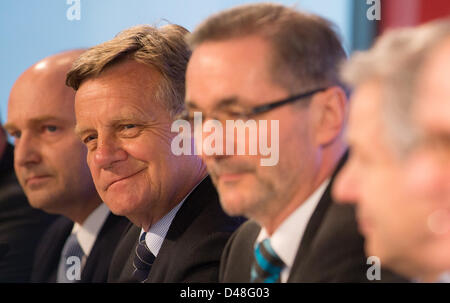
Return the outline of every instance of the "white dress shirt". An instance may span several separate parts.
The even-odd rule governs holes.
[[[178,211],[183,204],[186,199],[194,190],[207,176],[205,176],[197,185],[193,187],[191,191],[186,195],[184,199],[162,218],[157,222],[151,226],[149,230],[145,236],[145,241],[147,246],[154,256],[157,257],[157,256],[171,224]],[[140,238],[145,231],[141,228]]]
[[[324,192],[331,179],[327,179],[290,215],[282,223],[274,232],[270,237],[269,236],[265,228],[262,228],[255,243],[255,246],[262,241],[267,238],[270,238],[270,242],[272,247],[276,253],[286,265],[281,273],[280,281],[284,283],[287,281],[306,227]]]
[[[97,237],[104,223],[110,212],[109,208],[103,203],[101,203],[87,218],[82,225],[75,223],[71,233],[76,235],[78,241],[85,255],[83,259],[82,264],[84,265],[86,259],[89,255],[95,243]]]

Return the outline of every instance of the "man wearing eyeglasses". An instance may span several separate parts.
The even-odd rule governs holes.
[[[345,159],[346,148],[342,136],[347,110],[347,98],[345,89],[338,80],[337,64],[346,57],[340,42],[328,21],[313,15],[304,14],[283,6],[274,4],[257,4],[238,7],[211,17],[198,27],[188,38],[193,54],[188,65],[186,84],[186,105],[189,113],[201,112],[204,124],[213,119],[223,123],[229,119],[278,121],[279,162],[273,166],[261,166],[260,161],[262,155],[201,154],[219,194],[222,206],[229,215],[243,215],[251,219],[235,232],[228,242],[221,259],[220,280],[227,282],[368,282],[366,272],[368,268],[363,250],[363,238],[358,234],[353,207],[334,204],[330,195],[330,189],[335,175]],[[269,128],[267,134],[273,135]]]

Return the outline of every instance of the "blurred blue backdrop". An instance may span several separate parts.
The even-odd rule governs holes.
[[[223,9],[245,3],[258,2],[242,0],[183,0],[80,0],[80,20],[69,21],[66,15],[69,8],[73,5],[71,0],[0,0],[0,39],[1,43],[0,54],[0,108],[2,124],[6,121],[9,92],[14,82],[21,73],[34,63],[47,56],[65,50],[83,47],[89,47],[110,39],[120,31],[133,25],[142,24],[162,25],[168,22],[179,24],[191,30],[208,16]],[[339,28],[347,51],[351,52],[353,45],[353,0],[299,0],[293,1],[285,0],[283,1],[271,1],[297,7],[299,9],[319,14],[333,21]]]

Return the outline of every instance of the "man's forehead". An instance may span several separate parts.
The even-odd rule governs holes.
[[[347,138],[351,141],[361,140],[366,141],[370,141],[372,135],[381,132],[380,126],[380,116],[381,112],[380,110],[381,104],[380,85],[376,82],[368,82],[356,87],[350,101],[350,109],[349,120],[347,130]]]
[[[415,107],[415,114],[418,119],[425,127],[432,131],[438,131],[440,127],[444,131],[450,132],[450,44],[450,39],[449,39],[431,53],[423,68],[422,80],[419,84],[419,88],[418,101]]]
[[[286,97],[287,90],[275,82],[271,75],[266,50],[258,48],[249,52],[249,47],[241,47],[252,44],[254,40],[249,38],[250,42],[242,40],[236,40],[243,45],[237,46],[227,40],[226,42],[212,42],[201,45],[195,50],[188,67],[186,81],[186,100],[188,105],[211,110],[218,107],[231,106],[251,107],[256,106]],[[254,39],[259,42],[259,37]]]

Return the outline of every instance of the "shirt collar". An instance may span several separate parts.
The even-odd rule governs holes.
[[[147,246],[156,258],[158,254],[166,235],[171,224],[176,214],[181,206],[184,202],[184,200],[178,204],[169,212],[162,218],[157,222],[151,226],[149,230],[145,236],[145,241]],[[142,228],[141,230],[140,238],[142,235],[145,231]]]
[[[284,263],[289,271],[293,264],[306,227],[325,190],[331,179],[327,179],[291,214],[283,222],[270,237],[271,246]],[[269,237],[269,236],[265,228],[263,227],[258,236],[255,245],[260,242]]]
[[[156,258],[158,254],[170,226],[178,211],[183,204],[187,198],[194,190],[207,176],[206,176],[196,185],[192,189],[179,204],[178,204],[162,218],[157,222],[151,226],[149,230],[145,236],[145,241],[147,246]],[[143,233],[145,232],[144,229],[141,229],[140,238],[141,238]]]
[[[98,234],[106,219],[110,212],[106,204],[102,203],[87,217],[87,219],[81,224],[75,223],[72,230],[72,234],[76,234],[77,239],[86,256],[89,255],[96,240]]]

